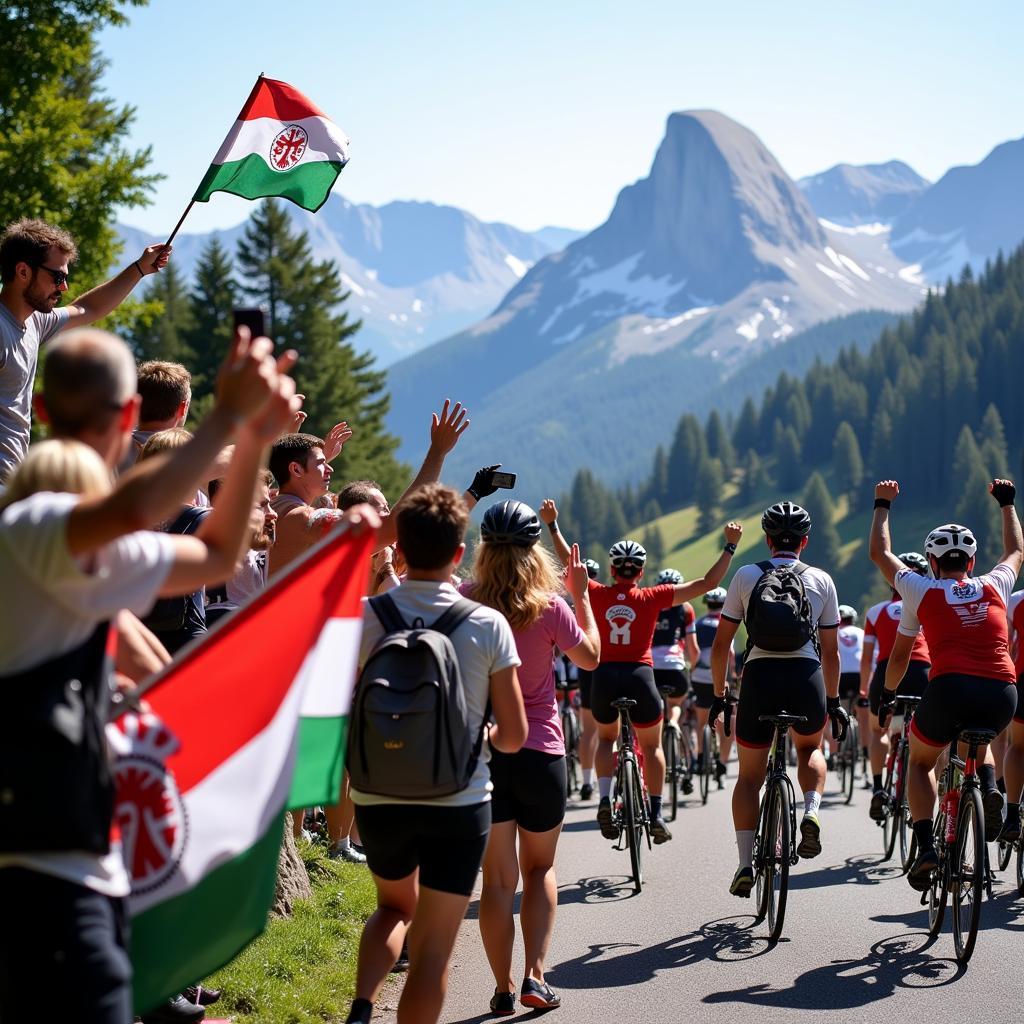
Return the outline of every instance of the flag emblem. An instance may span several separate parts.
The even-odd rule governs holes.
[[[271,146],[270,159],[271,166],[279,171],[287,171],[294,167],[301,159],[306,150],[308,142],[307,132],[299,125],[291,124],[282,129],[275,137]]]
[[[117,791],[115,821],[121,837],[124,861],[131,877],[133,895],[151,891],[166,882],[176,871],[185,851],[187,835],[187,820],[184,804],[173,774],[166,768],[166,759],[180,747],[178,739],[155,715],[128,713],[107,730],[120,732],[119,741],[114,744],[117,755],[113,768]]]

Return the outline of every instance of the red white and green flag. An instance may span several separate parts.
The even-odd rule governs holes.
[[[338,176],[348,160],[349,141],[344,132],[307,98],[288,84],[261,76],[196,192],[193,201],[206,202],[214,192],[227,192],[249,199],[272,197],[285,198],[310,211],[316,211],[325,203]]]
[[[316,651],[339,658],[333,685],[349,694],[359,640],[358,624],[373,542],[370,530],[357,537],[342,530],[329,537],[255,599],[225,620],[145,689],[146,710],[123,713],[108,730],[115,753],[116,802],[115,825],[131,880],[132,950],[136,1010],[142,1013],[227,963],[264,928],[274,893],[278,858],[297,756],[312,757],[321,766],[340,756],[345,723],[341,714],[333,718],[331,736],[320,713],[315,731],[330,749],[317,759],[315,744],[298,754],[310,682],[328,677],[326,667],[311,672],[307,652]],[[326,705],[324,696],[307,706],[318,712],[346,705],[348,698]]]

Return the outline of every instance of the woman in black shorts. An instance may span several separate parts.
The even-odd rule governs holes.
[[[541,534],[540,521],[532,509],[520,502],[506,500],[486,510],[471,581],[461,588],[466,595],[501,612],[511,625],[521,663],[518,673],[530,729],[526,743],[516,754],[492,753],[490,765],[492,785],[492,827],[484,862],[479,914],[481,934],[496,985],[490,1004],[491,1012],[501,1015],[515,1013],[515,980],[512,975],[515,895],[521,868],[523,880],[521,922],[525,951],[525,970],[519,994],[522,1005],[546,1010],[560,1005],[560,998],[544,981],[544,962],[553,928],[557,899],[554,859],[566,804],[566,765],[553,666],[555,649],[561,650],[578,668],[591,670],[597,666],[599,641],[587,590],[587,571],[574,548],[566,581],[575,613],[557,593],[561,589],[557,568],[545,549],[537,543]]]

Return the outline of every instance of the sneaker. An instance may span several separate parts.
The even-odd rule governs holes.
[[[526,978],[521,986],[520,1001],[524,1006],[536,1009],[553,1009],[559,1007],[561,1003],[560,997],[546,983],[538,981],[532,978]]]
[[[881,822],[885,820],[886,814],[886,795],[884,790],[875,790],[872,797],[869,812],[871,819],[877,822]]]
[[[992,790],[983,794],[983,800],[986,838],[990,843],[1002,829],[1005,798],[998,790]]]
[[[200,986],[190,986],[184,990],[183,995],[186,1000],[193,1004],[201,1005],[205,1007],[217,1002],[221,997],[222,991],[218,989],[211,989]]]
[[[582,783],[579,794],[580,800],[585,802],[591,800],[593,795],[594,789],[592,784],[588,783]]]
[[[907,874],[907,879],[912,888],[920,892],[926,892],[931,887],[931,876],[938,866],[938,857],[934,848],[929,848],[918,853]]]
[[[339,860],[354,864],[366,864],[367,860],[366,856],[354,848],[351,844],[346,847],[337,844],[332,849],[329,855],[332,860]]]
[[[402,949],[397,960],[391,969],[390,973],[395,974],[406,973],[409,969],[409,964],[408,945],[404,942]]]
[[[754,885],[754,877],[752,868],[748,867],[741,867],[737,869],[729,889],[730,894],[743,898],[749,898]]]
[[[716,771],[716,779],[720,780],[727,776],[727,769],[721,760],[716,760],[715,773]]]
[[[659,815],[656,817],[652,818],[650,828],[653,841],[656,846],[672,840],[672,836],[663,817]]]
[[[609,840],[617,840],[619,837],[619,828],[614,824],[612,816],[612,810],[609,798],[605,797],[600,799],[597,815],[597,819],[602,836]]]
[[[187,1001],[184,996],[179,994],[168,1000],[156,1009],[146,1014],[141,1017],[143,1024],[193,1024],[202,1020],[205,1015],[205,1007]]]
[[[691,776],[685,776],[680,783],[682,791],[684,795],[691,795],[693,792],[693,782]]]
[[[1012,815],[1008,813],[1005,821],[996,838],[997,843],[1011,845],[1015,843],[1020,839],[1022,831],[1020,819],[1019,815]]]
[[[516,1013],[514,992],[496,989],[490,1001],[490,1009],[492,1014],[499,1016],[508,1016]]]
[[[805,813],[800,825],[801,840],[797,848],[798,855],[804,859],[810,859],[819,855],[822,850],[820,839],[820,822],[816,813]]]

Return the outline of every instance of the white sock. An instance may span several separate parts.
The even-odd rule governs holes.
[[[594,780],[594,769],[582,768],[582,780],[584,785],[592,785]]]
[[[737,830],[735,834],[739,857],[739,867],[744,868],[752,868],[752,856],[755,834],[753,830]]]
[[[612,783],[612,777],[602,778],[598,777],[598,783],[599,795],[600,799],[610,798]]]
[[[821,794],[816,791],[809,791],[804,794],[805,814],[817,813],[819,809],[821,801]]]
[[[339,851],[349,851],[351,844],[350,837],[346,836],[337,841],[335,848]]]

